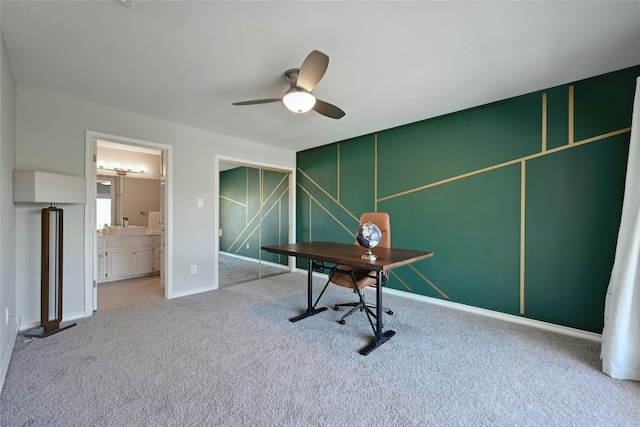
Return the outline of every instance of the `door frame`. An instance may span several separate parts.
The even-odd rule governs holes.
[[[214,245],[214,289],[219,289],[219,249],[220,241],[219,237],[220,223],[220,178],[220,163],[240,166],[280,172],[288,174],[289,198],[289,218],[288,243],[295,243],[296,217],[295,213],[296,199],[296,179],[295,168],[281,166],[225,156],[219,155],[215,155],[214,174],[215,178],[214,191],[214,230],[215,234]],[[295,257],[288,257],[288,263],[289,271],[296,271],[295,264]],[[260,255],[259,260],[262,260]]]
[[[87,130],[85,134],[85,176],[87,184],[87,201],[85,208],[85,315],[90,317],[97,308],[97,236],[95,204],[96,194],[97,169],[96,160],[98,139],[105,140],[126,145],[131,145],[156,149],[164,152],[162,165],[165,182],[164,189],[164,204],[161,208],[164,214],[163,218],[165,247],[163,253],[163,264],[164,269],[161,273],[165,278],[164,294],[165,300],[173,297],[173,193],[173,147],[169,145],[146,141]]]

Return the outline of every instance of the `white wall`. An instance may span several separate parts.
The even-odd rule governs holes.
[[[85,169],[85,130],[173,146],[173,169],[167,172],[173,176],[173,291],[174,295],[183,295],[209,289],[214,286],[214,217],[216,204],[214,198],[214,160],[216,155],[220,155],[277,165],[287,168],[295,168],[295,152],[277,149],[261,144],[221,135],[97,104],[59,92],[17,84],[17,129],[16,170],[37,170],[83,176]],[[18,206],[17,211],[17,280],[18,286],[17,309],[25,327],[39,323],[39,252],[39,219],[41,206]],[[64,213],[64,246],[63,259],[64,283],[63,302],[64,320],[85,316],[84,252],[84,207],[80,205],[63,205]],[[190,275],[190,265],[198,265],[198,274]],[[205,199],[204,208],[197,208],[197,198]]]
[[[4,380],[15,341],[17,329],[16,324],[16,258],[15,254],[16,242],[16,213],[13,201],[12,178],[15,162],[16,132],[16,85],[7,54],[4,38],[1,36],[0,45],[0,243],[0,391]],[[8,308],[10,316],[7,324],[5,315]]]

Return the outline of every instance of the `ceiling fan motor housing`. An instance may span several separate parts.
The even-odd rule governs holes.
[[[286,80],[290,83],[291,87],[295,86],[297,82],[300,68],[293,68],[284,72],[284,76]]]

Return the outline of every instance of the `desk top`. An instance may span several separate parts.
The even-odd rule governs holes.
[[[372,260],[362,259],[361,257],[367,250],[359,245],[327,242],[307,242],[305,243],[296,243],[268,246],[262,246],[262,249],[270,252],[292,256],[347,265],[354,267],[375,271],[391,269],[433,256],[433,252],[429,252],[390,248],[376,247],[371,250],[377,256],[377,260]]]

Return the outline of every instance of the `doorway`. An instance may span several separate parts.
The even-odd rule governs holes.
[[[87,132],[87,165],[88,200],[85,219],[90,249],[86,274],[89,278],[85,301],[85,312],[122,305],[124,300],[134,303],[147,299],[170,298],[172,288],[169,273],[170,265],[168,261],[171,248],[168,243],[171,232],[171,200],[167,193],[171,189],[170,169],[171,147],[159,144],[91,132]],[[104,305],[99,303],[99,295],[103,296]]]
[[[287,243],[294,240],[295,219],[294,212],[294,175],[292,170],[235,159],[217,157],[217,198],[216,223],[218,234],[216,256],[216,283],[218,288],[261,278],[290,272],[293,264],[287,256],[272,256],[261,251],[260,247],[264,245]]]

